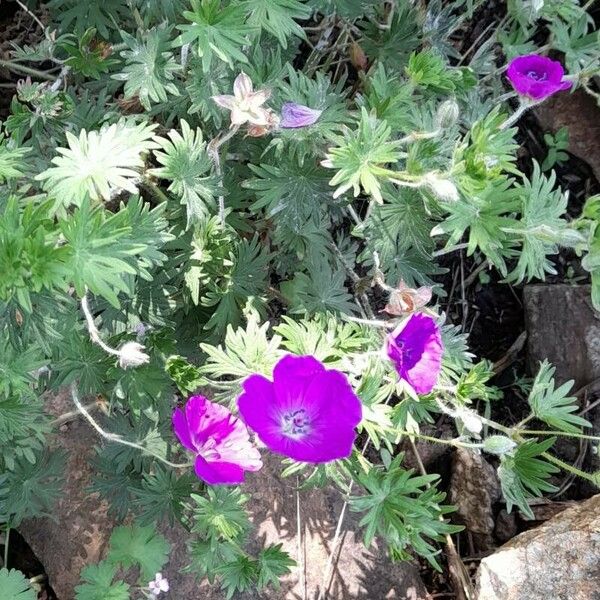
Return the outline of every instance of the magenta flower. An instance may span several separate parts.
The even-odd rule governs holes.
[[[288,355],[279,360],[273,371],[273,382],[257,373],[248,377],[243,384],[244,392],[238,399],[238,407],[242,417],[248,426],[256,432],[260,439],[269,449],[298,461],[313,463],[323,463],[347,457],[351,454],[356,434],[354,429],[363,417],[361,403],[343,373],[337,370],[326,370],[323,364],[312,356],[296,356]]]
[[[260,454],[250,441],[247,427],[224,406],[214,403],[200,395],[191,397],[186,403],[185,412],[179,408],[175,409],[172,418],[175,433],[183,446],[196,454],[195,467],[196,475],[208,484],[238,484],[243,482],[245,471],[258,471],[262,465]]]
[[[281,120],[279,124],[280,128],[299,128],[309,126],[315,123],[319,118],[323,111],[310,108],[299,104],[288,102],[283,105],[281,113]]]
[[[388,337],[386,343],[387,356],[393,361],[400,378],[408,382],[418,395],[430,393],[437,381],[441,368],[441,361],[443,349],[439,327],[433,318],[418,312],[402,322]]]
[[[572,85],[572,81],[563,81],[564,71],[560,63],[546,57],[533,54],[515,57],[510,63],[507,72],[507,76],[513,87],[519,94],[535,100],[542,100],[559,91],[569,89]]]

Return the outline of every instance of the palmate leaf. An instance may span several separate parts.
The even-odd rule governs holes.
[[[241,0],[241,4],[248,15],[247,23],[267,31],[277,38],[283,48],[287,48],[287,39],[293,35],[305,40],[305,34],[302,28],[294,19],[309,19],[311,12],[310,8],[297,0]]]
[[[533,278],[544,279],[546,273],[556,274],[556,270],[547,256],[558,252],[559,245],[566,246],[574,246],[584,241],[583,237],[573,229],[569,229],[567,221],[563,218],[567,205],[567,195],[555,186],[556,177],[553,171],[548,178],[542,175],[538,162],[534,162],[534,168],[531,179],[525,179],[523,185],[517,188],[522,201],[521,219],[511,227],[503,230],[513,235],[522,242],[522,249],[516,266],[506,280],[519,284],[524,280],[529,281]]]
[[[68,251],[67,263],[73,275],[73,283],[80,297],[85,293],[86,287],[96,294],[100,295],[115,307],[119,307],[118,293],[128,291],[128,286],[124,275],[139,275],[147,279],[151,278],[147,267],[163,263],[165,257],[158,249],[171,237],[164,232],[166,222],[163,217],[164,205],[151,210],[138,199],[134,198],[126,205],[122,205],[120,211],[113,214],[99,207],[92,208],[86,199],[68,221],[61,221],[61,227]]]
[[[21,572],[15,569],[8,570],[6,567],[0,570],[0,590],[2,593],[2,600],[36,600],[37,596],[36,592],[31,588],[27,579]]]
[[[17,397],[21,395],[27,395],[31,393],[30,385],[35,381],[35,374],[37,370],[48,362],[39,348],[35,345],[17,348],[12,345],[4,332],[0,332],[2,336],[0,340],[0,401],[3,396],[7,398],[12,396]]]
[[[19,147],[9,143],[0,132],[0,184],[10,179],[21,177],[27,169],[27,163],[25,159],[26,155],[31,152],[31,148],[23,147]]]
[[[529,440],[519,445],[512,454],[506,454],[502,456],[500,465],[497,470],[501,485],[502,492],[506,501],[508,513],[515,504],[528,517],[533,518],[533,513],[528,504],[529,499],[540,497],[543,493],[557,491],[556,487],[547,481],[552,474],[559,472],[558,468],[539,457],[554,444],[557,438],[549,438],[541,442]]]
[[[344,137],[337,137],[333,139],[338,146],[328,149],[327,159],[321,163],[328,168],[337,169],[336,175],[331,179],[330,184],[337,187],[334,193],[334,199],[352,188],[355,197],[362,190],[367,194],[372,196],[376,201],[382,203],[381,181],[393,176],[394,172],[385,167],[388,163],[394,163],[400,158],[401,154],[398,149],[399,145],[398,141],[391,140],[391,129],[386,123],[379,120],[362,108],[360,121],[356,130],[347,132]]]
[[[139,170],[145,165],[141,155],[159,146],[152,138],[156,125],[148,125],[143,123],[136,125],[123,120],[103,127],[98,131],[88,132],[82,129],[78,137],[66,131],[69,148],[58,148],[59,156],[52,159],[54,165],[35,178],[45,182],[44,186],[56,201],[56,210],[63,209],[72,204],[80,206],[86,197],[96,200],[102,199],[109,200],[113,192],[122,189],[134,194],[138,191],[134,182]]]
[[[218,179],[211,173],[212,163],[206,151],[206,145],[203,140],[201,129],[192,130],[186,121],[181,120],[181,134],[175,130],[171,130],[168,134],[169,140],[162,138],[157,138],[162,149],[154,151],[157,161],[163,166],[150,170],[153,175],[171,181],[168,190],[179,197],[181,204],[186,205],[187,220],[188,226],[199,222],[207,216],[214,207],[215,197],[218,193]]]
[[[292,159],[279,166],[264,164],[260,166],[249,165],[256,177],[246,181],[244,186],[256,191],[258,199],[252,206],[254,212],[265,207],[267,216],[277,218],[279,225],[286,225],[295,232],[299,232],[308,220],[319,221],[319,214],[321,210],[326,208],[331,200],[331,193],[328,184],[328,175],[325,170],[313,164],[306,163],[301,166],[296,160]]]
[[[5,472],[3,481],[0,475],[0,522],[8,523],[10,527],[18,527],[24,519],[36,517],[51,516],[54,504],[61,494],[64,459],[63,454],[57,451],[44,453],[37,451],[33,464],[26,457],[16,459],[13,470]]]
[[[534,415],[551,427],[559,431],[578,433],[582,427],[591,427],[590,422],[575,414],[579,409],[576,398],[567,395],[572,388],[574,381],[568,381],[555,389],[554,378],[555,369],[545,360],[540,364],[540,368],[535,378],[528,398],[528,402]]]
[[[76,600],[130,600],[129,585],[122,581],[113,581],[117,570],[116,566],[111,564],[107,561],[103,561],[96,565],[89,565],[84,568],[81,573],[81,578],[83,582],[75,588],[76,596]]]
[[[450,511],[452,507],[441,505],[446,495],[437,490],[434,483],[439,479],[438,475],[414,476],[412,470],[406,470],[399,466],[404,456],[398,455],[385,470],[382,466],[371,466],[368,472],[359,474],[360,483],[364,486],[366,494],[350,498],[350,510],[364,514],[359,524],[365,528],[364,539],[366,545],[370,546],[377,535],[382,537],[387,543],[393,556],[409,559],[409,547],[430,562],[436,569],[441,570],[435,556],[437,552],[435,548],[428,540],[441,541],[446,534],[457,532],[462,528],[447,523],[439,518]]]
[[[179,39],[180,45],[191,43],[202,62],[202,68],[203,72],[209,72],[214,58],[223,61],[233,68],[233,62],[247,63],[248,59],[242,49],[249,43],[249,35],[256,30],[246,23],[246,14],[244,8],[239,5],[231,5],[223,7],[220,0],[191,0],[192,11],[185,11],[183,15],[191,24],[177,25],[182,32]]]
[[[177,64],[171,51],[170,34],[173,27],[160,27],[145,32],[142,40],[137,39],[121,30],[121,35],[128,49],[121,51],[121,56],[126,60],[126,65],[120,73],[113,75],[114,79],[125,82],[124,91],[125,98],[139,97],[140,103],[149,111],[152,103],[167,102],[169,94],[179,96],[179,90],[174,81],[175,74],[182,68]]]
[[[258,556],[258,571],[257,588],[261,589],[271,584],[278,590],[280,586],[279,578],[290,572],[290,567],[296,566],[296,561],[292,559],[288,553],[282,550],[282,544],[272,544],[262,549]]]
[[[170,545],[164,537],[156,531],[153,525],[143,526],[135,524],[129,526],[122,526],[114,529],[110,538],[110,551],[106,561],[114,565],[119,564],[125,568],[139,565],[141,573],[141,581],[148,581],[153,579],[155,574],[159,572],[168,559]]]
[[[122,0],[102,0],[102,2],[73,0],[51,0],[48,5],[51,11],[51,15],[59,20],[62,31],[83,35],[86,30],[93,28],[97,29],[101,36],[106,39],[110,37],[112,31],[116,29],[116,24],[126,18],[130,10],[126,2]]]

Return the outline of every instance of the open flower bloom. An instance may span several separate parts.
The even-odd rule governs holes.
[[[273,371],[273,382],[259,374],[248,376],[243,385],[244,391],[238,400],[238,407],[242,417],[248,426],[256,432],[260,439],[269,449],[298,461],[313,463],[323,463],[347,457],[351,454],[356,434],[354,429],[363,417],[361,403],[343,373],[337,370],[327,370],[322,363],[312,356],[297,356],[287,355],[278,362]]]
[[[417,289],[411,288],[401,280],[397,288],[391,291],[388,303],[383,310],[389,314],[398,316],[411,313],[425,306],[432,299],[432,288],[424,286]]]
[[[161,573],[159,572],[155,574],[155,579],[149,582],[149,590],[153,596],[157,597],[163,592],[169,592],[169,584],[167,579],[163,577]]]
[[[242,72],[236,78],[234,82],[233,89],[234,95],[219,95],[211,97],[218,105],[231,111],[230,117],[232,126],[239,126],[246,123],[260,127],[266,127],[272,124],[273,118],[270,110],[261,106],[270,98],[270,90],[260,90],[254,91],[252,82],[248,75]]]
[[[280,128],[299,128],[309,126],[315,123],[319,118],[323,111],[310,108],[296,103],[289,102],[282,105],[281,120],[279,124]]]
[[[262,465],[260,454],[250,441],[247,427],[225,407],[210,401],[201,395],[190,397],[184,411],[178,408],[174,411],[172,419],[175,433],[184,447],[196,454],[195,471],[198,477],[209,484],[238,484],[243,482],[245,471],[258,471]]]
[[[572,85],[572,81],[563,81],[564,73],[562,65],[558,62],[543,56],[533,54],[516,57],[510,62],[507,72],[507,76],[513,87],[520,95],[528,97],[534,100],[542,100],[559,91],[569,89]]]
[[[411,316],[400,324],[388,337],[386,341],[386,349],[388,357],[392,360],[400,377],[410,384],[417,394],[425,394],[430,393],[437,381],[441,368],[443,349],[439,327],[432,317],[419,313]]]

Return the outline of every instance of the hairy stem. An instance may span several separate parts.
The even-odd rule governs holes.
[[[56,78],[46,72],[42,71],[16,63],[9,61],[0,59],[0,66],[4,67],[10,71],[22,74],[28,75],[49,81],[54,82]]]
[[[222,179],[223,175],[219,149],[220,151],[221,146],[231,139],[239,130],[239,124],[231,127],[225,135],[213,139],[208,145],[207,149],[215,167],[215,171],[219,179],[221,187],[223,183]],[[223,228],[225,225],[225,212],[224,195],[220,194],[218,198],[218,208],[219,220]]]
[[[188,468],[194,464],[190,462],[186,463],[174,463],[151,451],[139,444],[122,439],[119,435],[107,432],[97,423],[79,399],[77,394],[76,385],[72,383],[71,388],[71,395],[74,403],[79,412],[81,413],[100,436],[109,441],[137,449],[145,454],[153,457],[169,467],[176,468]]]

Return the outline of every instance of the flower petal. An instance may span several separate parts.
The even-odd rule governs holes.
[[[324,365],[313,356],[301,356],[285,355],[276,365],[273,372],[273,382],[276,401],[281,411],[296,409],[304,406],[301,400],[304,396],[306,390],[316,375],[323,373],[325,369]]]
[[[238,101],[246,99],[249,95],[253,93],[253,85],[250,77],[243,72],[241,72],[236,78],[233,85],[233,89],[235,97]]]
[[[194,451],[196,450],[189,432],[188,426],[184,412],[180,409],[176,408],[173,413],[172,418],[172,422],[175,434],[183,446],[189,450]]]
[[[239,484],[244,482],[244,469],[237,464],[226,462],[209,462],[199,455],[195,462],[195,472],[198,477],[210,485],[232,485]]]
[[[306,106],[290,102],[283,104],[282,109],[280,127],[285,128],[297,128],[309,126],[315,123],[323,112],[320,110],[312,109]]]
[[[236,101],[234,96],[228,95],[217,95],[210,98],[218,105],[224,108],[231,110],[235,105]]]

